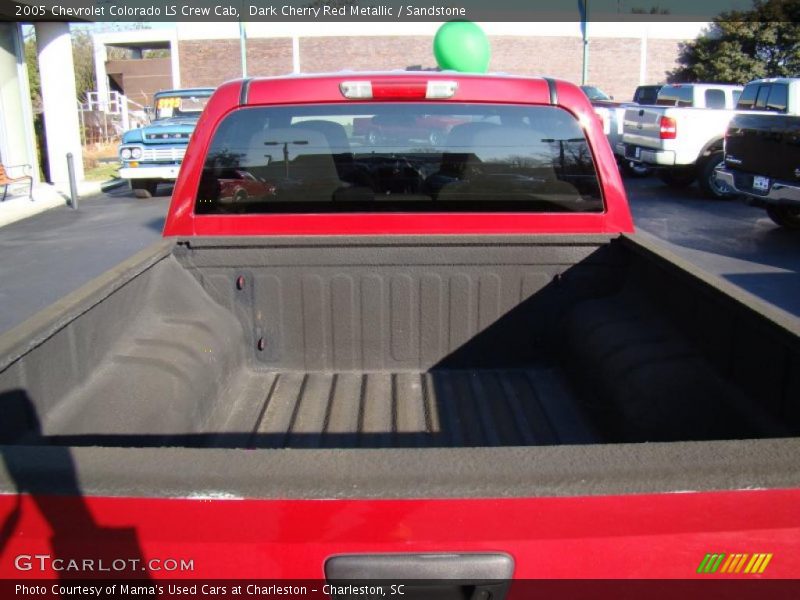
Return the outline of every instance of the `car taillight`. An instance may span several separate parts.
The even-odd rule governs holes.
[[[677,129],[677,124],[674,118],[662,116],[660,119],[660,139],[676,139]]]
[[[412,81],[348,81],[340,83],[340,91],[345,98],[352,99],[441,99],[450,98],[454,95],[457,88],[457,81],[424,81],[414,80]]]

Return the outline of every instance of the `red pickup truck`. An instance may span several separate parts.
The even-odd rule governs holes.
[[[800,576],[800,328],[797,321],[677,258],[634,231],[623,186],[599,120],[579,87],[551,79],[425,72],[301,76],[228,82],[217,89],[199,120],[174,191],[162,243],[132,258],[0,338],[0,527],[0,577],[20,580],[102,576],[174,583],[172,579],[317,581],[361,578],[442,580],[432,587],[459,598],[544,597],[522,587],[494,588],[484,582],[612,578],[785,579]],[[419,136],[393,136],[376,148],[352,132],[355,119],[371,118],[418,123],[420,114],[456,124],[435,145]],[[230,180],[251,181],[246,194],[231,193]]]

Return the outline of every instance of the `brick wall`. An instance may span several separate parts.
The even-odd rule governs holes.
[[[361,70],[402,69],[412,65],[435,66],[431,38],[426,36],[362,36],[332,37],[303,37],[299,41],[301,71],[306,73],[339,71],[344,69]],[[526,75],[547,75],[580,83],[582,67],[582,39],[575,37],[546,37],[496,36],[491,38],[492,52],[490,71]],[[621,101],[630,100],[639,81],[641,48],[638,38],[595,38],[590,40],[589,67],[589,81]],[[228,79],[239,77],[241,72],[238,40],[184,41],[179,42],[182,86],[216,85]],[[248,74],[253,75],[277,75],[292,72],[292,42],[289,38],[269,39],[250,38],[248,42]],[[646,84],[665,81],[665,73],[675,67],[679,49],[679,41],[650,39],[647,48]]]
[[[667,72],[672,70],[678,66],[677,59],[680,52],[680,41],[672,40],[659,40],[649,39],[647,43],[647,73],[646,75],[648,83],[662,83],[666,82]]]
[[[435,61],[432,52],[432,42],[430,37],[419,36],[368,37],[315,37],[301,38],[299,42],[300,50],[300,63],[302,72],[330,72],[344,69],[367,70],[403,69],[410,65],[435,66]]]
[[[588,84],[597,86],[618,101],[631,101],[635,89],[639,84],[641,52],[641,40],[634,38],[598,38],[589,40],[589,55]]]
[[[247,44],[247,65],[248,75],[255,76],[271,76],[291,73],[293,68],[292,51],[292,39],[280,38],[282,39],[248,39]],[[237,41],[237,53],[240,52]]]
[[[241,76],[241,66],[239,40],[181,40],[178,45],[181,76],[180,81],[182,87],[192,87],[215,86],[227,80]]]

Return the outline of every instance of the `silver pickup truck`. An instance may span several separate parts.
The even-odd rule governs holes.
[[[658,168],[658,175],[668,186],[679,188],[691,185],[696,180],[706,196],[713,198],[726,198],[735,194],[734,190],[716,180],[714,174],[716,167],[723,162],[723,141],[726,130],[742,91],[742,86],[715,84],[676,84],[664,86],[659,90],[655,106],[630,107],[625,110],[622,141],[614,150],[628,160]]]

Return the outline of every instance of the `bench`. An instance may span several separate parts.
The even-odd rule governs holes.
[[[2,201],[5,201],[9,186],[23,183],[27,181],[28,185],[28,197],[32,200],[32,192],[33,178],[29,173],[32,165],[27,164],[10,166],[6,167],[0,163],[0,186],[3,186],[3,192]],[[23,169],[23,175],[16,177],[10,177],[7,170],[18,169]]]

